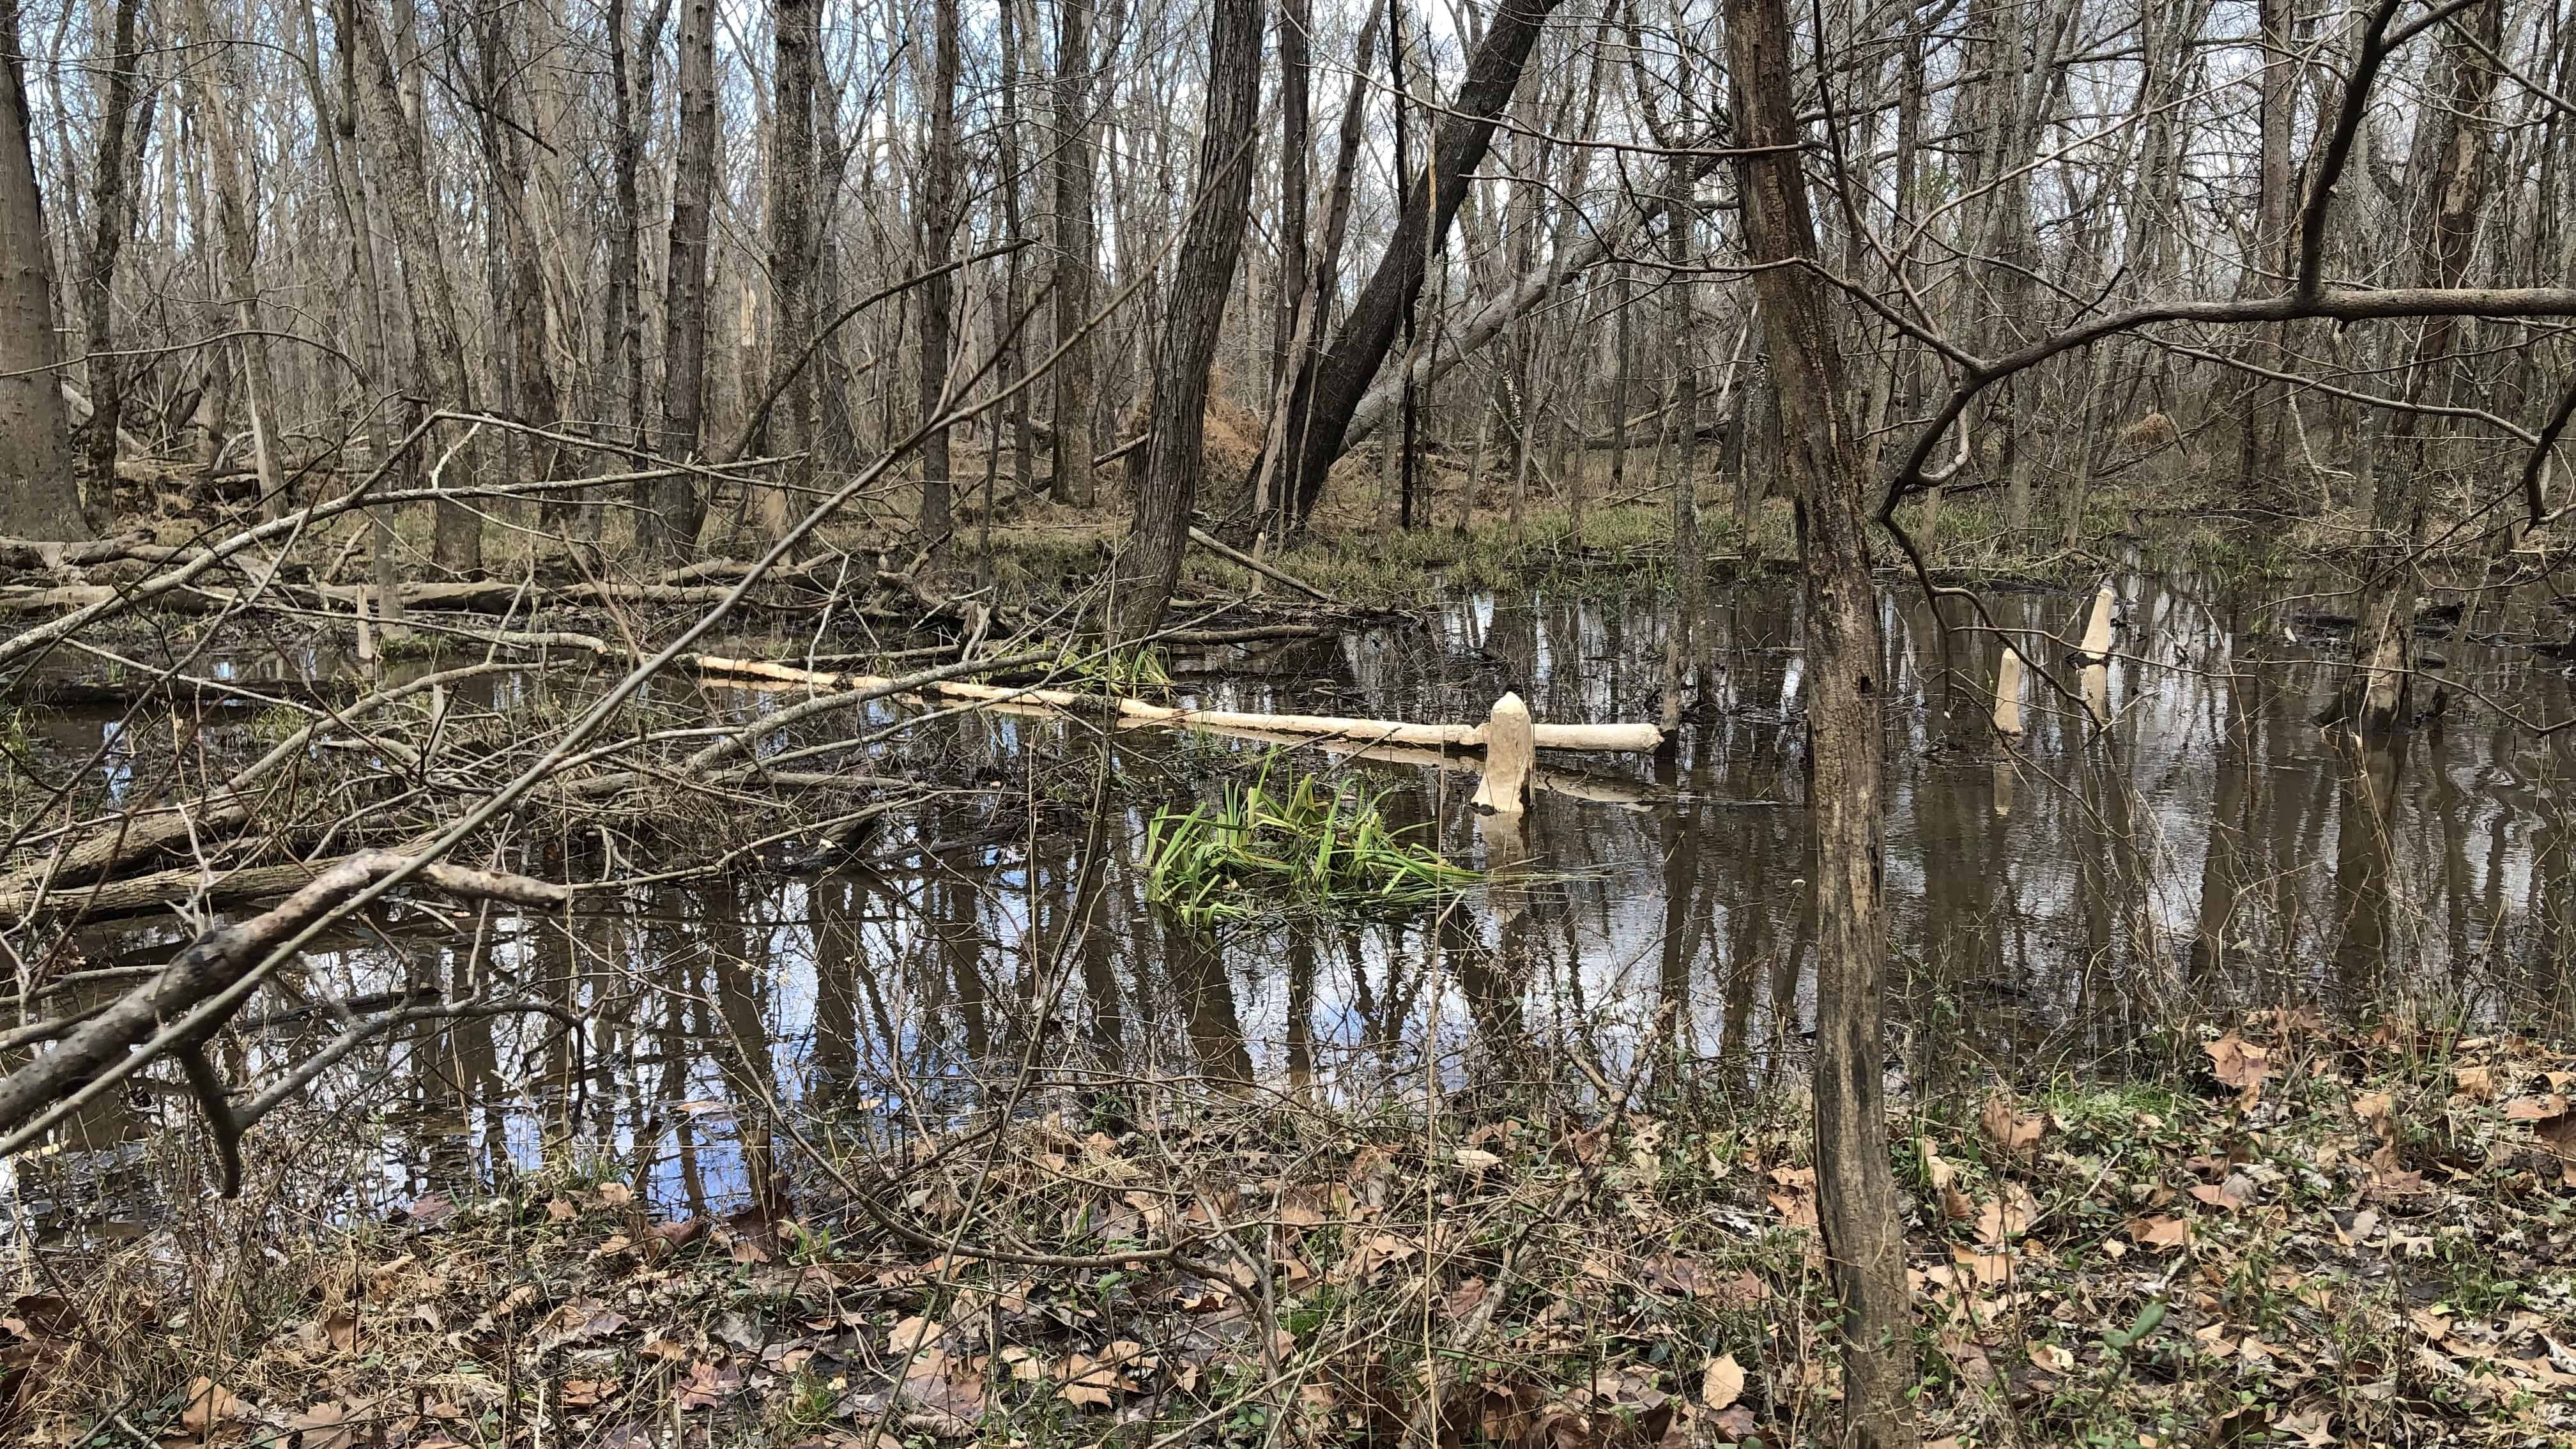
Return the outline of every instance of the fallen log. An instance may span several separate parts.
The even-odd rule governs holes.
[[[122,996],[64,1036],[57,1046],[0,1079],[0,1129],[9,1132],[5,1150],[14,1151],[52,1121],[166,1051],[181,1060],[226,1159],[228,1188],[238,1184],[237,1126],[224,1089],[199,1045],[250,987],[260,962],[356,893],[400,871],[423,886],[452,895],[539,908],[560,907],[572,897],[562,884],[450,865],[382,851],[365,851],[332,862],[283,902],[252,918],[208,931],[154,978]]]
[[[1485,761],[1477,755],[1422,747],[1375,744],[1357,744],[1330,738],[1251,730],[1217,731],[1229,737],[1320,750],[1341,759],[1373,763],[1399,764],[1483,776]],[[1642,783],[1616,777],[1537,767],[1527,777],[1528,788],[1586,802],[1639,811],[1650,810],[1674,797]],[[1727,801],[1714,803],[1742,805],[1773,803],[1750,801]]]
[[[1338,606],[1342,601],[1254,556],[1236,549],[1193,525],[1188,530],[1189,539],[1203,548],[1271,580],[1304,593],[1322,602]]]
[[[126,915],[195,899],[211,904],[229,904],[285,894],[305,886],[333,862],[299,862],[211,871],[193,865],[93,884],[51,888],[23,887],[0,892],[0,924],[16,925],[40,909],[53,911],[76,906],[86,918]]]
[[[877,696],[904,692],[960,701],[1038,705],[1072,713],[1112,715],[1123,724],[1154,724],[1177,728],[1266,731],[1308,737],[1326,737],[1360,743],[1460,749],[1484,748],[1490,725],[1429,724],[1356,718],[1244,712],[1155,705],[1141,700],[1046,688],[986,685],[954,680],[914,683],[875,676],[807,670],[771,662],[696,655],[691,662],[703,672],[735,674],[809,686],[822,691],[866,693]],[[1661,747],[1662,731],[1652,724],[1539,724],[1532,727],[1534,749],[1567,751],[1651,752]]]
[[[43,859],[0,876],[0,900],[49,891],[66,892],[153,857],[195,850],[245,830],[254,818],[256,802],[249,792],[255,784],[306,749],[319,729],[348,726],[381,707],[458,682],[510,670],[514,665],[477,664],[426,675],[376,692],[306,724],[212,790],[185,801],[136,809]]]

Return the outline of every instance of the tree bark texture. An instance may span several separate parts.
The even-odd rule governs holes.
[[[65,405],[58,371],[44,365],[59,358],[53,323],[53,285],[20,56],[17,0],[0,2],[0,124],[0,356],[10,360],[0,377],[0,529],[17,538],[62,540],[90,538],[72,467]]]
[[[1095,184],[1089,90],[1092,0],[1059,0],[1055,94],[1053,334],[1059,351],[1053,377],[1053,453],[1050,493],[1057,503],[1088,507],[1094,494],[1093,433],[1093,344],[1088,332],[1093,293]]]
[[[1911,1446],[1917,1437],[1906,1402],[1914,1385],[1913,1326],[1884,1103],[1882,1003],[1887,940],[1882,871],[1884,830],[1882,650],[1866,529],[1859,445],[1846,410],[1841,361],[1824,281],[1792,260],[1819,256],[1813,218],[1797,149],[1751,156],[1745,170],[1746,243],[1784,421],[1781,473],[1797,501],[1808,711],[1808,765],[1817,943],[1817,1013],[1813,1080],[1820,1222],[1841,1318],[1845,1443],[1859,1449]],[[1728,55],[1746,105],[1740,121],[1746,146],[1790,145],[1800,136],[1790,77],[1804,70],[1791,51],[1780,0],[1726,0]]]
[[[709,315],[708,239],[715,180],[716,105],[714,63],[714,0],[681,0],[677,84],[679,113],[666,286],[664,347],[665,375],[659,451],[668,457],[687,458],[698,455],[702,439]],[[639,486],[638,541],[650,556],[670,557],[694,550],[705,513],[694,478],[674,475]]]
[[[773,117],[769,267],[775,320],[771,367],[795,369],[770,413],[768,453],[797,456],[780,465],[781,486],[758,489],[753,520],[763,538],[783,535],[813,473],[815,370],[803,362],[817,322],[813,272],[815,259],[814,114],[820,11],[818,0],[777,0],[773,7]]]
[[[2435,69],[2443,102],[2423,108],[2411,151],[2410,176],[2419,228],[2414,236],[2415,268],[2423,286],[2457,288],[2465,280],[2491,163],[2487,154],[2497,73],[2480,48],[2492,53],[2501,41],[2503,0],[2489,0],[2450,29]],[[2417,555],[2429,535],[2431,506],[2444,476],[2439,438],[2448,428],[2438,419],[2408,412],[2396,424],[2394,473],[2375,489],[2367,579],[2354,648],[2363,669],[2350,713],[2364,737],[2380,737],[2408,723],[2413,673],[2413,619],[2417,594]],[[2460,319],[2445,314],[2421,321],[2403,387],[2409,404],[2449,402]]]
[[[420,136],[404,108],[392,60],[392,42],[371,0],[345,0],[342,19],[354,22],[357,70],[369,124],[369,140],[390,193],[406,200],[385,209],[402,259],[402,274],[413,323],[423,401],[432,408],[471,410],[474,404],[458,328],[455,288],[442,248]],[[480,571],[482,538],[481,517],[459,501],[438,500],[432,559],[439,568],[458,575]],[[448,481],[472,462],[462,456],[448,463]],[[423,445],[438,457],[442,439],[434,433]]]
[[[109,66],[92,187],[93,231],[82,292],[85,340],[89,358],[85,371],[92,410],[87,450],[89,470],[101,516],[112,514],[120,431],[124,415],[125,363],[114,352],[114,290],[120,256],[136,224],[130,178],[138,160],[131,134],[139,56],[137,41],[138,0],[116,0]]]
[[[1165,330],[1156,357],[1145,465],[1136,494],[1127,561],[1112,603],[1120,636],[1131,639],[1150,634],[1158,625],[1179,574],[1190,518],[1204,470],[1203,427],[1209,381],[1227,298],[1247,223],[1260,96],[1261,0],[1215,0],[1210,36],[1208,110],[1199,145],[1196,195],[1177,258]]]
[[[935,24],[928,153],[921,210],[925,267],[939,267],[949,260],[958,223],[960,168],[956,94],[960,75],[960,0],[934,0]],[[920,367],[917,416],[926,426],[948,406],[955,283],[952,272],[935,273],[921,289]],[[921,546],[943,552],[952,526],[953,479],[949,429],[936,426],[921,443],[922,486],[918,522]]]

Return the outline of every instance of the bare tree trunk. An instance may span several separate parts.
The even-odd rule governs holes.
[[[1437,251],[1466,194],[1470,176],[1486,154],[1496,122],[1511,99],[1529,55],[1558,0],[1503,0],[1470,58],[1467,75],[1437,131],[1425,174],[1406,177],[1406,200],[1385,253],[1353,307],[1338,338],[1310,373],[1301,375],[1289,406],[1304,417],[1304,432],[1293,472],[1293,518],[1301,522],[1314,508],[1356,408],[1394,340],[1402,314],[1424,284],[1427,258]]]
[[[1292,366],[1299,294],[1309,271],[1307,240],[1307,197],[1311,139],[1311,0],[1284,0],[1278,15],[1277,38],[1280,68],[1280,168],[1279,263],[1270,384],[1272,389]]]
[[[960,68],[960,26],[958,0],[933,0],[936,15],[929,146],[921,212],[925,264],[936,267],[948,262],[957,225],[960,163],[956,105]],[[939,272],[922,286],[919,398],[919,420],[926,425],[947,406],[952,345],[953,273]],[[921,443],[922,481],[918,526],[922,547],[944,553],[952,524],[953,479],[949,431],[936,427]]]
[[[552,429],[563,410],[547,348],[548,322],[540,235],[527,139],[538,134],[538,120],[526,84],[527,61],[519,27],[530,24],[535,6],[512,6],[484,11],[475,18],[481,53],[483,94],[480,131],[487,167],[493,179],[491,203],[497,275],[493,298],[508,408],[521,422]],[[559,449],[546,439],[517,435],[502,452],[525,466],[504,469],[513,477],[545,482],[558,476]],[[542,516],[559,525],[571,524],[579,515],[578,499],[548,497],[541,505]]]
[[[1631,268],[1624,262],[1615,265],[1612,282],[1612,304],[1615,309],[1613,379],[1610,400],[1611,455],[1608,472],[1607,496],[1614,507],[1623,496],[1629,441],[1628,411],[1631,405],[1631,384],[1633,364],[1634,299]],[[1581,543],[1579,511],[1575,522],[1575,542]]]
[[[53,325],[53,286],[20,57],[17,0],[0,0],[0,107],[0,356],[11,360],[0,380],[0,530],[19,538],[71,540],[90,538],[73,471],[60,375],[45,364],[59,357]]]
[[[2457,287],[2465,280],[2491,164],[2487,160],[2496,72],[2486,56],[2501,45],[2503,0],[2491,0],[2450,29],[2435,72],[2444,100],[2423,108],[2410,154],[2410,184],[2425,221],[2416,266],[2424,286]],[[2376,488],[2369,566],[2354,651],[2362,668],[2352,720],[2364,737],[2382,736],[2408,722],[2417,556],[2428,536],[2431,506],[2444,473],[2438,452],[2444,424],[2412,412],[2399,425],[2394,472]],[[2404,384],[2409,403],[2446,403],[2454,380],[2458,320],[2438,315],[2422,320]]]
[[[1025,365],[1025,347],[1018,332],[1024,303],[1020,252],[1014,251],[1002,261],[1003,281],[997,327],[1003,332],[996,384],[1011,395],[1006,405],[1016,491],[1025,496],[1034,477],[1033,434],[1026,390],[1018,387]],[[1000,0],[1001,130],[998,140],[1001,175],[998,179],[1004,236],[1017,240],[1024,235],[1021,168],[1019,90],[1023,73],[1021,50],[1029,31],[1020,23],[1023,0]],[[983,525],[989,534],[993,504],[989,488]]]
[[[1701,601],[1704,566],[1699,544],[1696,499],[1700,387],[1693,333],[1695,303],[1688,271],[1689,232],[1696,214],[1691,195],[1695,184],[1685,157],[1668,158],[1666,261],[1672,269],[1675,380],[1674,419],[1677,435],[1670,508],[1674,603],[1666,634],[1659,717],[1668,735],[1680,726],[1686,668]]]
[[[1112,600],[1119,637],[1137,639],[1156,629],[1177,579],[1204,464],[1203,427],[1208,385],[1229,288],[1248,221],[1259,98],[1262,17],[1260,0],[1215,0],[1210,34],[1207,113],[1199,145],[1196,196],[1178,254],[1165,334],[1157,350],[1146,457],[1136,495],[1124,576]]]
[[[1095,484],[1093,463],[1094,349],[1088,333],[1095,262],[1093,131],[1089,100],[1092,0],[1059,0],[1055,97],[1054,222],[1054,334],[1059,351],[1053,371],[1053,451],[1051,493],[1056,502],[1084,508],[1092,504]]]
[[[2261,86],[2258,199],[2253,248],[2243,284],[2250,295],[2278,287],[2286,270],[2292,218],[2298,206],[2290,156],[2298,69],[2292,57],[2290,29],[2294,18],[2290,0],[2259,0],[2263,73]],[[2240,448],[2240,486],[2252,497],[2267,497],[2280,487],[2284,471],[2282,428],[2289,395],[2285,384],[2259,380],[2248,390]],[[2284,358],[2282,326],[2256,327],[2249,351],[2254,364],[2278,371]]]
[[[677,84],[679,112],[665,304],[665,384],[658,452],[681,460],[699,454],[702,437],[709,317],[708,238],[715,181],[716,103],[714,65],[714,0],[682,0]],[[638,484],[637,542],[649,556],[671,557],[694,549],[704,518],[704,505],[694,478],[675,476]]]
[[[192,76],[190,93],[197,103],[196,122],[205,142],[215,188],[229,323],[240,331],[237,348],[250,419],[261,515],[268,518],[280,517],[286,508],[275,452],[275,387],[270,371],[266,338],[260,335],[259,288],[255,273],[256,239],[250,217],[248,193],[230,106],[241,88],[230,79],[226,56],[218,43],[206,0],[190,0],[185,11],[194,42],[214,52],[211,69]]]
[[[412,317],[421,379],[432,407],[469,410],[474,406],[458,328],[453,281],[441,248],[419,133],[405,114],[392,63],[392,47],[371,0],[345,0],[341,18],[354,26],[357,70],[380,174],[391,193],[408,200],[386,209],[402,259],[403,279]],[[450,573],[469,574],[480,570],[482,539],[480,515],[459,501],[438,501],[432,561]],[[445,480],[454,482],[459,470],[471,472],[471,460],[459,458]]]
[[[797,456],[780,465],[781,486],[759,488],[754,495],[754,526],[761,537],[773,539],[783,535],[813,473],[815,369],[803,362],[817,323],[814,293],[814,108],[820,12],[818,0],[776,0],[773,9],[773,111],[769,267],[775,318],[772,367],[796,369],[769,416],[769,453]]]
[[[1905,1402],[1915,1383],[1912,1319],[1884,1105],[1882,1008],[1887,928],[1882,886],[1884,748],[1882,655],[1862,496],[1864,486],[1825,283],[1804,265],[1775,265],[1820,255],[1798,150],[1799,126],[1790,78],[1808,70],[1791,54],[1781,0],[1726,0],[1725,18],[1730,64],[1743,96],[1742,145],[1772,148],[1742,162],[1746,242],[1785,424],[1781,471],[1799,501],[1814,897],[1818,924],[1814,1096],[1820,1222],[1841,1316],[1845,1443],[1857,1449],[1912,1445],[1918,1437]]]
[[[94,229],[83,286],[85,341],[89,359],[85,371],[92,410],[87,452],[95,506],[101,518],[112,518],[119,442],[124,410],[125,366],[114,355],[114,289],[120,254],[132,235],[135,220],[130,177],[138,159],[130,135],[139,57],[136,31],[140,0],[115,0],[110,60],[92,190]],[[140,131],[148,134],[148,116]]]

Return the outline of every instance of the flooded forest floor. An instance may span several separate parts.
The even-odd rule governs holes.
[[[553,1446],[1631,1445],[1824,1442],[1837,1384],[1805,1109],[1812,999],[1797,608],[1775,508],[1752,538],[1714,529],[1707,609],[1675,646],[1650,509],[1308,543],[1277,558],[1330,605],[1199,557],[1157,648],[1085,653],[1072,627],[1095,542],[1032,525],[956,578],[835,548],[801,560],[632,699],[602,703],[621,670],[730,586],[720,568],[626,581],[542,567],[419,592],[410,622],[361,660],[333,559],[277,573],[285,607],[238,609],[210,585],[47,657],[13,685],[0,906],[23,1014],[87,1009],[304,876],[295,862],[460,833],[459,859],[567,884],[571,903],[546,911],[397,891],[334,928],[253,996],[212,1055],[247,1092],[334,1051],[249,1136],[236,1197],[174,1071],[137,1073],[6,1164],[13,1295],[0,1319],[0,1434],[48,1445]],[[1973,501],[1940,557],[2065,685],[2033,686],[2017,740],[1991,727],[1998,647],[1888,577],[1890,1099],[1916,1303],[1924,1438],[1945,1445],[2566,1444],[2576,1416],[2576,734],[2564,586],[2470,569],[2424,612],[2418,725],[2378,750],[2318,724],[2346,674],[2340,584],[2283,565],[2279,538],[2194,524],[2150,547],[2119,500],[2094,543],[2008,570],[1977,549]],[[1475,724],[1510,691],[1545,725],[1653,721],[1668,656],[1690,665],[1681,731],[1661,754],[1554,753],[1519,828],[1476,811],[1473,759],[1120,724],[1106,714],[940,690],[1041,687],[1240,712]],[[1241,858],[1260,810],[1298,816],[1374,887]],[[2065,661],[2099,584],[2118,599],[2118,646],[2090,671]],[[105,573],[0,590],[23,624],[72,604]],[[521,804],[476,821],[477,793],[525,773]]]

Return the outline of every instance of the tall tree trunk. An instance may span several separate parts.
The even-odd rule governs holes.
[[[378,155],[377,173],[404,203],[386,208],[401,258],[403,279],[412,317],[421,384],[431,407],[464,410],[474,406],[459,333],[453,281],[439,242],[439,229],[418,131],[404,110],[392,62],[392,46],[371,0],[345,0],[341,20],[354,26],[357,71],[369,125],[369,142]],[[437,505],[432,558],[437,567],[458,575],[480,571],[482,539],[480,514],[459,501],[441,499]],[[442,481],[453,483],[472,472],[472,460],[461,457],[451,462]],[[423,440],[435,457],[438,437]]]
[[[1023,67],[1021,49],[1030,34],[1020,15],[1024,0],[1001,0],[999,20],[1001,126],[998,139],[1000,204],[1004,237],[1016,240],[1024,235],[1019,95]],[[1003,283],[997,325],[1002,334],[996,384],[1010,395],[1006,408],[1016,491],[1024,496],[1034,479],[1033,432],[1026,390],[1018,387],[1025,367],[1025,346],[1020,328],[1023,299],[1021,252],[1014,251],[1002,261]],[[985,525],[989,530],[992,499],[988,499]]]
[[[1301,375],[1289,406],[1304,417],[1304,431],[1293,472],[1293,517],[1300,523],[1313,511],[1358,403],[1388,353],[1403,314],[1425,282],[1427,260],[1438,252],[1466,193],[1471,174],[1486,154],[1495,124],[1512,97],[1533,46],[1559,0],[1502,0],[1470,59],[1465,79],[1439,127],[1423,173],[1405,178],[1405,200],[1384,256],[1353,306],[1339,337],[1310,372]]]
[[[539,188],[532,188],[528,138],[542,133],[526,82],[527,60],[520,27],[533,23],[535,5],[488,9],[476,18],[482,65],[483,94],[479,128],[490,175],[496,271],[493,299],[499,335],[496,340],[509,410],[521,422],[552,430],[563,410],[547,348],[548,325],[540,229],[534,212]],[[512,434],[502,454],[513,462],[503,471],[514,480],[549,481],[558,476],[559,450],[550,440]],[[573,523],[580,515],[579,500],[568,496],[544,499],[541,514],[559,526]]]
[[[59,357],[54,331],[52,271],[35,168],[20,52],[17,0],[0,2],[0,110],[0,356],[11,360],[0,379],[0,532],[19,538],[67,540],[90,538],[73,471],[61,377],[48,363]]]
[[[1818,921],[1814,1093],[1820,1223],[1841,1315],[1845,1443],[1859,1449],[1912,1445],[1917,1436],[1905,1404],[1914,1383],[1912,1319],[1885,1117],[1882,1012],[1887,926],[1883,895],[1883,660],[1866,530],[1860,450],[1850,419],[1826,284],[1798,260],[1820,257],[1797,143],[1801,134],[1790,79],[1806,70],[1791,53],[1781,0],[1725,0],[1728,52],[1744,103],[1742,145],[1768,148],[1743,162],[1746,245],[1784,419],[1782,475],[1798,501],[1813,863],[1809,876]]]
[[[225,47],[217,41],[208,0],[190,0],[185,9],[193,41],[214,54],[210,66],[190,79],[197,127],[205,141],[214,187],[223,262],[224,320],[241,333],[236,349],[249,412],[261,515],[268,518],[280,517],[286,508],[275,451],[276,390],[269,365],[267,339],[260,335],[259,290],[255,272],[256,244],[248,188],[230,107],[242,90],[232,79]]]
[[[1095,263],[1095,179],[1089,93],[1092,0],[1058,0],[1054,146],[1054,335],[1059,351],[1053,370],[1053,449],[1051,495],[1059,503],[1088,508],[1094,496],[1092,409],[1094,405],[1094,347],[1088,334]]]
[[[777,0],[773,8],[773,115],[769,266],[775,319],[772,368],[796,368],[770,414],[770,453],[797,456],[780,466],[781,487],[762,487],[755,493],[754,523],[763,538],[781,537],[813,476],[815,369],[802,361],[817,324],[813,285],[814,245],[814,107],[820,11],[818,0]]]
[[[2261,59],[2258,194],[2252,253],[2245,268],[2244,289],[2256,295],[2279,288],[2286,274],[2291,225],[2298,206],[2290,156],[2298,67],[2293,60],[2290,31],[2294,18],[2291,0],[2259,0]],[[2240,447],[2240,485],[2250,496],[2267,497],[2278,491],[2284,472],[2283,427],[2290,396],[2285,385],[2264,380],[2248,389]],[[2281,326],[2257,326],[2249,350],[2256,365],[2280,371],[2285,355]]]
[[[658,452],[674,460],[698,455],[702,439],[709,320],[708,239],[715,180],[716,106],[714,63],[714,0],[681,0],[677,83],[679,114],[666,285],[664,352],[665,382]],[[696,479],[681,474],[638,484],[637,540],[648,555],[668,558],[694,549],[705,515]]]
[[[1628,410],[1630,406],[1633,359],[1634,306],[1631,268],[1623,261],[1613,267],[1611,304],[1615,310],[1613,375],[1609,419],[1611,454],[1608,471],[1607,496],[1611,506],[1617,506],[1623,497],[1629,440]],[[1580,518],[1577,514],[1576,543],[1580,544]]]
[[[2489,0],[2450,30],[2435,69],[2442,102],[2423,107],[2410,155],[2410,186],[2423,219],[2414,267],[2423,286],[2456,288],[2465,280],[2491,164],[2487,155],[2497,72],[2485,56],[2501,46],[2503,0]],[[2443,423],[2412,412],[2399,423],[2392,472],[2376,489],[2365,592],[2354,648],[2362,669],[2350,713],[2364,737],[2382,735],[2405,724],[2409,714],[2417,557],[2429,534],[2431,504],[2441,489]],[[2408,403],[2447,404],[2456,373],[2458,319],[2434,316],[2421,321],[2403,390]]]
[[[1307,196],[1312,124],[1310,113],[1311,77],[1311,0],[1284,0],[1278,13],[1277,40],[1280,69],[1280,193],[1278,278],[1270,386],[1275,389],[1281,376],[1291,367],[1299,295],[1309,271],[1307,248]]]
[[[1674,602],[1666,633],[1659,718],[1667,734],[1680,728],[1686,668],[1701,605],[1704,564],[1699,544],[1696,494],[1700,387],[1694,336],[1695,290],[1689,278],[1689,233],[1696,214],[1692,196],[1695,185],[1687,159],[1676,154],[1668,159],[1666,260],[1672,271],[1674,342],[1674,425],[1677,431],[1670,514]]]
[[[1178,254],[1166,329],[1156,354],[1146,458],[1136,496],[1125,574],[1113,600],[1116,632],[1127,640],[1149,635],[1158,625],[1179,573],[1191,514],[1204,468],[1203,427],[1209,378],[1230,285],[1248,219],[1259,94],[1262,17],[1260,0],[1214,0],[1210,36],[1207,113],[1200,140],[1195,199]]]
[[[925,264],[934,267],[948,262],[957,228],[960,162],[956,102],[960,71],[959,0],[934,0],[935,27],[929,146],[921,210]],[[918,394],[920,422],[928,424],[948,405],[954,274],[941,271],[922,286],[921,362]],[[944,552],[952,524],[953,478],[949,430],[934,428],[921,444],[922,481],[918,526],[922,547]]]
[[[87,362],[86,375],[92,410],[87,452],[95,504],[102,518],[112,516],[126,369],[114,355],[114,287],[121,252],[131,238],[135,221],[130,178],[137,160],[130,134],[139,59],[136,31],[140,0],[116,0],[99,143],[94,165],[92,204],[94,229],[82,291]]]
[[[1354,49],[1356,60],[1345,99],[1322,228],[1306,275],[1299,281],[1287,369],[1274,382],[1261,455],[1255,464],[1252,497],[1255,513],[1264,528],[1294,517],[1295,487],[1291,470],[1303,454],[1313,399],[1308,383],[1324,352],[1323,316],[1338,285],[1340,258],[1352,205],[1357,165],[1365,130],[1370,59],[1385,11],[1371,4]]]

